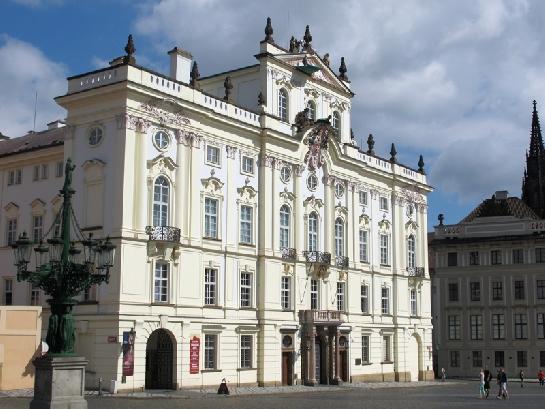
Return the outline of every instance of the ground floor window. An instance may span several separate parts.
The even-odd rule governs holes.
[[[240,342],[240,368],[252,368],[252,335],[241,335]]]
[[[450,367],[459,367],[460,363],[460,352],[458,351],[450,351]]]
[[[213,370],[217,369],[217,335],[213,334],[205,334],[204,345],[204,370]]]
[[[527,365],[527,351],[517,351],[517,366],[520,367],[526,367]]]
[[[545,351],[540,351],[540,365],[541,367],[545,367]]]
[[[391,336],[389,335],[383,337],[383,361],[386,362],[390,362],[392,361],[391,350]]]
[[[363,337],[362,335],[362,364],[367,364],[370,362],[369,357],[369,347],[370,349],[369,341],[369,337],[368,335],[364,335]]]
[[[471,366],[476,367],[482,367],[482,351],[472,351],[472,356],[473,360],[472,361],[473,365]]]
[[[495,351],[495,367],[499,367],[498,368],[505,366],[504,351]]]

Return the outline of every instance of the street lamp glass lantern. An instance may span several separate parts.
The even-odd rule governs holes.
[[[32,247],[32,243],[25,232],[23,232],[13,246],[14,253],[16,264],[17,266],[21,266],[29,263],[31,255]]]
[[[82,243],[84,251],[84,255],[85,263],[87,264],[94,265],[96,258],[96,253],[95,249],[97,244],[96,240],[92,239],[93,234],[89,233],[88,239],[82,240]]]
[[[102,251],[103,259],[101,265],[106,268],[114,267],[113,266],[114,262],[115,252],[116,247],[110,240],[108,236],[106,240],[103,244],[102,247]]]
[[[78,249],[75,245],[73,241],[68,251],[69,255],[69,261],[74,264],[80,264],[81,262],[81,249]]]
[[[49,248],[45,245],[44,245],[43,241],[40,241],[39,245],[36,247],[34,249],[36,260],[36,268],[38,269],[47,264],[49,260]]]
[[[61,258],[63,247],[63,242],[61,238],[57,236],[55,237],[47,240],[48,243],[50,247],[50,261],[53,262],[58,262],[62,259]]]

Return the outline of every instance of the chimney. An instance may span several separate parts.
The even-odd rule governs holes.
[[[56,120],[47,124],[48,130],[58,129],[65,126],[65,124],[64,122],[60,120]]]
[[[193,57],[190,53],[178,47],[174,47],[173,49],[168,52],[170,59],[170,77],[178,81],[188,84],[190,83],[190,77],[191,65]]]
[[[498,200],[506,200],[508,197],[508,191],[504,190],[502,191],[496,191],[495,194],[495,199]]]

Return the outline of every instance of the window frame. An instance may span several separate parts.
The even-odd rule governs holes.
[[[280,88],[278,92],[278,115],[279,119],[283,122],[289,122],[289,96],[288,91],[284,88]]]
[[[525,290],[525,280],[515,280],[513,281],[514,291],[514,300],[518,301],[522,301],[526,299]]]
[[[343,281],[337,281],[336,302],[337,311],[345,311],[346,305],[346,283]]]
[[[456,252],[448,252],[447,255],[447,267],[454,267],[458,266],[458,253]]]
[[[368,195],[367,191],[361,190],[360,189],[358,200],[359,200],[359,204],[363,206],[367,206],[368,204]]]
[[[449,354],[449,367],[456,368],[460,367],[460,351],[456,350],[451,350]]]
[[[380,233],[379,234],[379,247],[380,261],[380,265],[383,266],[390,267],[390,248],[389,243],[390,239],[388,234]]]
[[[8,218],[6,222],[6,240],[7,246],[9,246],[15,243],[18,238],[18,220],[17,216],[12,218]]]
[[[471,314],[470,317],[470,339],[473,340],[483,340],[483,316],[480,314]]]
[[[291,286],[292,288],[291,281],[292,281],[290,276],[283,275],[281,278],[281,297],[280,302],[282,311],[291,311],[292,304],[291,295]]]
[[[417,290],[413,288],[412,287],[409,291],[410,309],[411,318],[412,317],[418,317],[418,305],[417,296],[418,298]]]
[[[360,306],[362,314],[369,314],[370,310],[369,295],[369,285],[366,283],[362,283],[360,286]]]
[[[481,300],[481,285],[480,281],[472,281],[468,284],[470,284],[470,301],[473,302],[480,302]]]
[[[366,365],[370,364],[370,335],[365,334],[367,335],[362,335],[362,341],[361,339],[362,345],[362,365]]]
[[[55,177],[59,178],[62,177],[63,177],[64,171],[64,165],[63,161],[57,161],[55,166],[56,168]]]
[[[360,263],[369,263],[368,251],[369,247],[369,233],[367,229],[361,228],[359,230],[359,257]]]
[[[218,146],[214,144],[207,143],[206,145],[205,158],[205,164],[216,167],[221,167],[222,158],[221,157],[221,148]],[[215,157],[215,159],[213,153],[211,156],[212,151],[216,153]]]
[[[335,255],[339,257],[344,257],[345,251],[345,222],[341,217],[336,217],[334,225],[334,233],[335,251]]]
[[[500,368],[505,366],[505,352],[503,351],[494,351],[494,364],[496,368]]]
[[[245,204],[241,204],[239,210],[240,208],[239,227],[239,243],[245,245],[253,245],[254,234],[253,230],[254,226],[254,210],[253,206]]]
[[[539,339],[545,339],[545,313],[543,312],[537,312],[536,315],[536,338]]]
[[[13,278],[9,277],[4,277],[3,282],[3,297],[4,305],[9,306],[13,305],[13,282],[14,282]]]
[[[205,333],[204,336],[203,350],[204,355],[203,360],[203,370],[208,371],[218,370],[218,334]]]
[[[521,368],[525,368],[528,366],[528,362],[527,355],[528,355],[526,350],[518,350],[517,353],[517,367]]]
[[[390,288],[387,286],[382,286],[381,289],[381,314],[384,315],[390,315]]]
[[[37,214],[32,216],[32,239],[33,243],[39,243],[43,238],[43,215],[41,214]]]
[[[491,265],[501,265],[502,263],[502,254],[501,250],[500,250],[495,249],[490,251],[490,255]]]
[[[380,211],[389,212],[389,201],[387,197],[385,196],[379,196],[379,209]]]
[[[287,204],[283,204],[279,210],[279,245],[281,250],[285,248],[290,248],[291,238],[291,208]]]
[[[392,344],[391,339],[392,341],[392,336],[390,335],[383,335],[383,353],[382,355],[383,359],[383,363],[391,363],[393,362],[392,357]]]
[[[332,114],[331,123],[332,128],[334,129],[338,137],[342,136],[341,135],[341,116],[339,112],[335,110]]]
[[[240,308],[245,309],[252,308],[253,304],[252,300],[253,292],[252,290],[253,286],[253,273],[246,271],[241,271],[240,276]]]
[[[311,310],[319,310],[320,308],[320,287],[319,280],[315,279],[311,279],[310,288],[310,304]]]
[[[492,300],[495,301],[503,301],[503,281],[497,280],[493,281],[492,282]]]
[[[306,104],[306,108],[308,108],[308,114],[307,118],[312,121],[316,121],[317,111],[317,104],[311,99],[309,99]]]
[[[460,315],[457,314],[447,315],[447,324],[448,336],[448,340],[461,340],[461,320]]]
[[[287,184],[291,179],[291,176],[292,172],[290,167],[288,166],[282,166],[280,170],[280,179],[283,183]]]
[[[482,351],[480,350],[476,350],[478,351],[472,351],[472,367],[476,368],[480,368],[483,366],[482,363]]]
[[[524,264],[524,249],[514,249],[513,248],[512,253],[513,264]]]
[[[455,282],[450,282],[447,287],[448,295],[448,301],[451,302],[459,302],[460,298],[459,285],[459,283]],[[457,294],[455,298],[454,299],[453,294]]]
[[[497,314],[492,314],[492,321],[491,319],[492,327],[492,339],[497,340],[504,340],[505,338],[505,316],[502,312]]]
[[[152,210],[152,225],[155,227],[162,227],[169,226],[170,222],[170,212],[171,190],[171,184],[169,179],[164,175],[160,175],[155,178],[153,185]],[[164,199],[166,194],[166,200]]]
[[[152,138],[152,142],[155,148],[160,151],[162,152],[167,151],[170,145],[171,141],[170,135],[166,130],[162,129],[157,129],[153,134]],[[163,137],[160,137],[158,141],[158,135],[163,135]]]
[[[523,340],[528,339],[528,317],[527,313],[514,313],[514,340]]]
[[[170,287],[169,283],[170,279],[170,269],[169,263],[162,261],[156,261],[154,268],[153,293],[153,304],[169,304],[169,291]],[[158,278],[158,273],[161,275]]]
[[[479,252],[480,251],[470,251],[469,254],[469,265],[473,266],[477,266],[480,265]]]
[[[241,174],[247,175],[250,176],[254,176],[255,174],[255,162],[254,158],[248,155],[242,155],[241,158]],[[247,163],[251,164],[250,165],[249,171],[246,167]]]
[[[101,145],[101,144],[104,139],[104,131],[101,126],[95,125],[90,127],[87,133],[87,141],[90,147],[97,147]]]
[[[536,247],[535,250],[535,263],[545,263],[545,248],[543,247]]]
[[[408,236],[407,241],[407,267],[411,268],[415,268],[416,266],[416,241],[415,236],[412,234]]]
[[[240,337],[240,360],[239,365],[240,363],[239,369],[253,369],[253,335],[243,334]]]
[[[218,280],[219,272],[218,268],[210,267],[205,267],[204,274],[204,295],[203,299],[204,301],[204,306],[218,306]]]
[[[539,300],[545,300],[545,279],[536,279],[536,298]]]
[[[204,201],[204,238],[211,239],[219,239],[219,209],[220,201],[218,198],[205,196]],[[214,204],[215,208],[215,213],[210,212],[211,204]]]
[[[318,251],[319,247],[319,216],[317,212],[313,211],[308,215],[307,226],[307,250],[311,252]],[[312,226],[316,227],[311,229]]]

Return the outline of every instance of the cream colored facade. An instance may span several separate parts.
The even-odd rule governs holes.
[[[308,384],[366,380],[414,380],[432,378],[430,292],[427,257],[427,193],[431,191],[423,173],[358,149],[350,135],[351,93],[348,82],[341,81],[314,51],[289,53],[271,41],[262,41],[257,65],[198,80],[198,87],[189,86],[190,54],[179,50],[171,52],[171,76],[166,76],[127,62],[68,79],[68,93],[55,100],[67,110],[63,156],[74,160],[75,210],[82,229],[98,236],[110,235],[118,247],[114,271],[110,283],[90,292],[76,309],[78,325],[77,350],[88,358],[88,384],[96,384],[96,378],[117,380],[119,390],[146,387],[184,387],[217,386],[223,377],[232,385]],[[29,198],[2,182],[3,231],[15,203],[20,220],[18,231],[30,229],[33,195],[42,200],[47,221],[57,203],[50,197],[62,180],[52,178],[45,192],[24,188]],[[132,328],[136,331],[134,376],[122,376],[121,337]],[[325,120],[299,130],[292,123],[312,100],[316,119],[332,117],[334,128]],[[18,165],[27,175],[35,159],[12,155],[2,174]],[[28,284],[14,282],[14,303],[27,303]],[[199,339],[198,366],[190,366],[190,341]],[[232,87],[228,101],[223,98],[225,75],[231,78]],[[310,75],[301,70],[304,57],[318,71]],[[8,247],[0,251],[4,267],[12,264]],[[13,277],[13,268],[9,267],[1,274]]]

